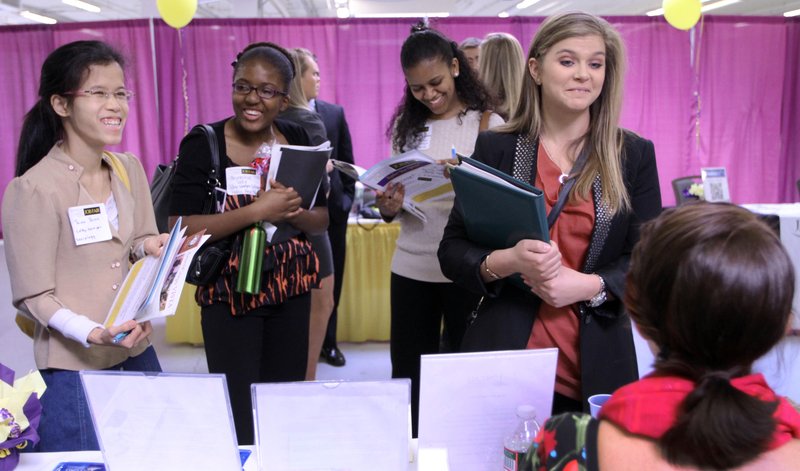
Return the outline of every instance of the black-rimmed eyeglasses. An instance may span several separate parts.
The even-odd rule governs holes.
[[[271,99],[277,95],[288,96],[287,92],[283,92],[266,85],[259,87],[254,86],[244,83],[234,83],[232,85],[234,93],[241,95],[249,95],[254,90],[261,99]]]

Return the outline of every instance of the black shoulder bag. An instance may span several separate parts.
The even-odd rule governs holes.
[[[207,285],[215,281],[230,256],[230,238],[225,238],[212,243],[203,245],[198,251],[192,261],[186,280],[189,283],[199,286]],[[169,230],[168,224],[169,210],[172,194],[172,181],[176,172],[177,158],[169,165],[159,165],[151,183],[151,194],[158,228],[161,233]],[[212,161],[212,165],[206,183],[206,196],[201,214],[211,214],[216,211],[215,190],[221,184],[219,177],[221,170],[217,135],[211,126],[205,124],[197,126],[206,134],[209,144]]]

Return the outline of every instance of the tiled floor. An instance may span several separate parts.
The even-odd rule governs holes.
[[[320,362],[318,368],[318,380],[365,380],[386,379],[391,377],[391,366],[387,342],[372,343],[342,343],[338,345],[346,357],[347,363],[344,367],[333,367],[324,362]],[[207,373],[207,367],[203,347],[170,344],[165,341],[164,319],[153,321],[154,333],[152,340],[164,371],[186,373]],[[0,320],[0,362],[13,369],[20,375],[35,368],[32,341],[19,331],[13,323],[13,314],[3,313]]]

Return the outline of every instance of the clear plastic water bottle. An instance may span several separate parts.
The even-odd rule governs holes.
[[[522,463],[529,448],[540,430],[540,426],[536,419],[536,412],[534,407],[530,405],[518,405],[516,413],[519,419],[518,425],[512,434],[506,437],[504,441],[504,471],[519,471]]]

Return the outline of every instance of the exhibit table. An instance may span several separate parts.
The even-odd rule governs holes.
[[[20,462],[14,471],[52,471],[61,463],[71,462],[98,463],[104,463],[101,451],[77,451],[75,452],[28,453],[20,453]],[[254,446],[241,446],[240,450],[249,450],[252,452],[245,462],[242,468],[243,471],[256,471],[259,469],[258,460]],[[415,459],[416,451],[416,439],[411,439],[410,450],[409,450],[411,461],[408,466],[408,471],[417,471],[417,464]],[[441,467],[428,469],[442,469]]]

